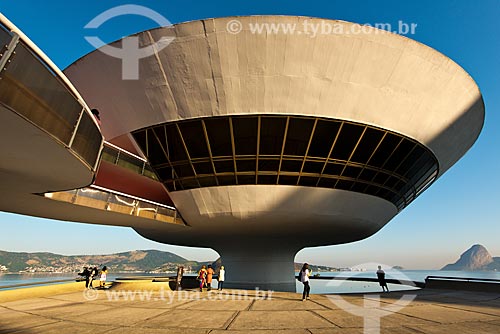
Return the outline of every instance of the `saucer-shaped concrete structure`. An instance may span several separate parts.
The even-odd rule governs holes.
[[[139,60],[139,80],[123,80],[122,60],[97,50],[81,58],[64,71],[88,105],[99,109],[102,121],[101,131],[107,141],[132,153],[151,170],[154,187],[130,186],[131,195],[174,207],[183,224],[167,224],[159,221],[123,223],[116,216],[107,223],[132,227],[144,237],[168,244],[211,247],[220,253],[227,270],[227,285],[233,287],[256,287],[280,290],[295,290],[293,257],[301,248],[351,242],[369,237],[378,231],[464,155],[477,139],[484,121],[484,106],[480,91],[474,81],[459,65],[435,50],[405,37],[373,29],[351,35],[353,22],[325,21],[344,28],[345,33],[319,34],[313,38],[305,33],[253,33],[252,25],[265,23],[304,26],[304,21],[320,25],[323,20],[289,16],[253,16],[198,20],[136,34],[141,47],[148,47],[165,37],[174,38],[169,45]],[[127,194],[127,178],[116,177],[118,168],[102,163],[108,170],[105,189],[119,188],[121,194]],[[232,20],[240,22],[242,29],[238,34],[227,30]],[[80,218],[89,223],[105,223],[106,211],[99,220]],[[116,41],[111,47],[121,47],[123,41]],[[100,218],[101,212],[93,210],[93,215]],[[158,193],[151,198],[153,187]]]

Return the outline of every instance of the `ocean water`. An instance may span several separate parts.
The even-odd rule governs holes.
[[[404,270],[398,271],[386,270],[386,277],[396,279],[423,282],[427,276],[444,276],[464,278],[489,279],[500,279],[500,272],[483,272],[479,271],[475,272],[457,271],[421,270]],[[316,280],[312,279],[310,284],[311,286],[311,293],[359,293],[380,291],[381,289],[377,282],[364,282],[333,280]],[[66,282],[52,283],[52,281],[61,280],[76,280],[78,274],[54,273],[13,273],[11,274],[0,274],[0,290],[11,289],[5,287],[17,284],[37,283],[48,282],[37,286],[51,284],[60,284]],[[376,278],[375,271],[365,271],[363,272],[320,272],[320,277],[365,277]],[[108,273],[108,281],[112,281],[118,277],[137,276],[171,276],[175,274],[122,273]],[[401,290],[416,289],[412,287],[396,284],[388,284],[390,290],[396,291]],[[302,283],[297,282],[296,286],[298,292],[302,291]],[[213,283],[213,287],[217,286],[216,279]]]

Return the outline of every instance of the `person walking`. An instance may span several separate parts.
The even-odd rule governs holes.
[[[89,287],[89,285],[91,273],[88,269],[88,267],[83,267],[83,269],[81,273],[79,273],[77,274],[85,278],[85,286],[87,290]]]
[[[218,277],[218,283],[217,290],[218,290],[222,291],[223,287],[223,284],[225,280],[225,267],[223,266],[221,266],[219,270]]]
[[[385,273],[382,269],[380,265],[379,264],[378,268],[377,272],[376,272],[379,283],[379,284],[382,288],[383,292],[387,292],[388,293],[389,291],[385,277]]]
[[[211,286],[213,278],[213,274],[215,273],[211,265],[208,265],[207,274],[207,290],[210,291],[212,287]]]
[[[302,296],[302,300],[305,301],[306,299],[310,299],[309,295],[310,291],[309,278],[311,275],[311,271],[310,271],[308,263],[304,263],[304,264],[299,274],[300,276],[300,281],[303,283],[304,287]]]
[[[89,288],[93,289],[93,281],[98,275],[98,271],[97,267],[93,266],[95,267],[91,268],[90,273]]]
[[[107,277],[108,269],[107,271],[107,266],[104,266],[101,271],[100,282],[100,288],[105,288],[106,281]]]
[[[207,273],[206,266],[204,265],[201,266],[203,267],[199,270],[197,278],[198,279],[200,283],[199,288],[200,286],[200,291],[202,292],[206,281]]]

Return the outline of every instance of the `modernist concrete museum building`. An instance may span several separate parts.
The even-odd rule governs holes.
[[[339,244],[365,239],[378,231],[451,167],[467,152],[479,135],[484,121],[484,103],[476,83],[461,67],[442,54],[409,38],[389,33],[331,34],[312,38],[303,34],[255,34],[245,29],[235,35],[225,29],[232,18],[205,19],[147,31],[135,35],[143,48],[166,36],[175,37],[168,46],[139,61],[139,80],[122,79],[122,60],[97,50],[72,63],[63,73],[4,16],[0,28],[0,131],[1,135],[0,210],[67,221],[131,227],[146,238],[168,244],[209,247],[219,252],[228,271],[227,284],[232,287],[256,287],[283,290],[295,290],[293,263],[295,254],[304,247]],[[314,22],[320,19],[280,16],[237,17],[245,28],[252,22],[301,23],[304,19]],[[97,124],[88,107],[99,109],[102,125]],[[352,22],[332,21],[349,28]],[[120,48],[121,40],[109,45]]]

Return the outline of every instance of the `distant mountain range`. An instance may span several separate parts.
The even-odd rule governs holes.
[[[67,256],[45,252],[33,253],[0,251],[0,272],[66,272],[70,273],[79,272],[85,266],[96,266],[101,267],[105,264],[112,272],[175,272],[178,266],[184,266],[186,271],[197,270],[204,264],[210,264],[210,262],[203,262],[191,261],[170,252],[154,250],[137,250],[133,251],[104,255],[83,255]],[[309,265],[313,271],[335,271],[338,269],[325,266]],[[211,263],[214,268],[218,268],[221,263],[219,259]],[[295,263],[295,269],[299,271],[303,264]]]
[[[461,271],[486,271],[490,270],[495,271],[500,271],[500,257],[492,257],[486,248],[480,244],[476,244],[463,253],[460,257],[455,263],[447,265],[440,270]]]
[[[21,253],[0,251],[0,266],[4,266],[11,272],[25,271],[38,272],[73,272],[81,270],[83,266],[99,266],[106,265],[113,271],[129,272],[164,271],[174,270],[180,265],[191,268],[197,267],[199,263],[195,261],[190,261],[173,253],[154,250],[138,250],[126,252],[106,255],[85,255],[67,256],[45,252],[41,253]]]

